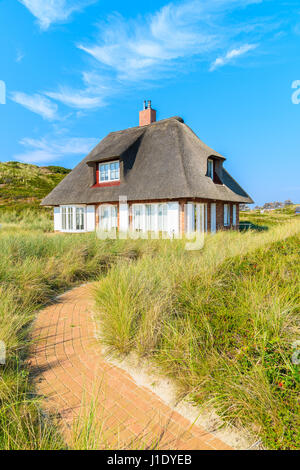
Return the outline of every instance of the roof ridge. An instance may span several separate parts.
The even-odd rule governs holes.
[[[151,123],[144,126],[136,126],[123,129],[116,131],[111,131],[107,136],[109,135],[116,134],[128,131],[138,130],[142,130],[146,131],[149,126],[153,126],[158,125],[161,123],[172,120],[175,120],[181,123],[184,123],[184,119],[179,116],[175,116],[171,117],[159,120]]]

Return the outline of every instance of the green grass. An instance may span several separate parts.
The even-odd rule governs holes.
[[[182,243],[178,242],[164,246],[155,257],[146,255],[134,263],[121,262],[113,267],[97,287],[95,295],[98,307],[103,341],[113,354],[124,355],[134,351],[140,356],[147,356],[160,367],[164,374],[173,378],[177,383],[182,395],[189,394],[196,404],[212,405],[225,421],[247,427],[252,434],[262,440],[264,446],[271,449],[290,449],[299,448],[299,369],[291,362],[293,342],[299,338],[299,240],[300,224],[297,220],[275,226],[267,231],[242,233],[224,232],[207,238],[204,251],[191,253],[185,251]]]
[[[295,319],[299,306],[299,221],[275,225],[265,232],[225,232],[207,237],[204,250],[200,252],[186,252],[184,241],[144,240],[99,240],[95,234],[51,234],[52,219],[48,212],[31,209],[24,213],[24,208],[3,210],[0,217],[0,338],[7,345],[7,361],[5,366],[0,366],[0,449],[59,449],[67,447],[50,418],[44,419],[39,400],[35,396],[27,363],[31,324],[37,312],[58,294],[80,283],[101,278],[96,294],[104,335],[103,340],[115,354],[125,354],[134,351],[155,361],[166,374],[176,379],[182,394],[189,393],[197,404],[211,403],[226,420],[241,423],[261,437],[266,447],[283,449],[297,447],[296,432],[298,373],[291,361],[291,344],[299,337]],[[77,439],[76,449],[99,446],[89,419],[76,425]]]
[[[277,225],[285,223],[300,217],[295,215],[295,211],[296,205],[292,205],[282,209],[277,209],[273,211],[261,213],[260,210],[257,210],[249,212],[240,212],[240,223],[246,227],[250,226],[254,230],[265,230],[273,227]]]
[[[0,212],[9,208],[16,210],[24,208],[29,209],[33,207],[38,207],[39,202],[71,171],[62,167],[49,166],[47,167],[39,167],[34,165],[16,162],[0,162]]]
[[[34,230],[27,229],[26,225],[4,223],[0,231],[0,340],[5,342],[7,350],[7,360],[5,366],[0,365],[0,449],[56,449],[66,447],[51,421],[44,419],[39,401],[35,396],[29,368],[26,362],[30,340],[31,324],[38,310],[49,303],[55,296],[71,287],[87,281],[96,279],[105,274],[112,264],[121,259],[137,259],[143,252],[154,253],[158,248],[158,241],[146,246],[140,241],[99,240],[94,233],[78,235],[55,235],[42,232],[48,227],[44,225],[45,221],[41,215],[40,226]],[[37,225],[35,213],[28,214]]]

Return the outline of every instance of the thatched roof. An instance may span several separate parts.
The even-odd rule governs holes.
[[[127,196],[128,201],[143,200],[191,198],[202,198],[216,200],[230,201],[240,203],[252,203],[253,201],[223,167],[224,157],[204,144],[186,124],[178,117],[173,117],[141,127],[130,128],[125,130],[111,133],[100,142],[46,198],[42,201],[42,205],[53,205],[82,203],[87,204],[118,201],[120,196]],[[92,170],[96,163],[119,157],[121,164],[121,182],[120,186],[102,187],[92,187],[94,182],[91,178]],[[220,184],[216,184],[206,175],[208,157],[214,157],[216,161],[216,172]]]

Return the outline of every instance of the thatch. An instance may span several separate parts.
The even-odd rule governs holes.
[[[253,203],[252,199],[248,195],[228,173],[223,167],[224,157],[203,143],[185,123],[181,118],[175,117],[153,123],[147,126],[133,128],[111,133],[100,142],[46,198],[42,201],[42,205],[54,205],[83,203],[87,204],[118,201],[120,196],[127,196],[128,201],[161,199],[198,198],[246,203]],[[121,169],[121,182],[120,186],[104,187],[93,187],[96,163],[119,157]],[[208,157],[215,157],[217,178],[220,184],[216,184],[206,175]]]

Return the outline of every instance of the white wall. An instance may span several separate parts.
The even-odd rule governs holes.
[[[54,207],[54,231],[60,231],[61,229],[61,208],[59,207]]]
[[[86,209],[86,230],[89,232],[94,231],[96,227],[95,226],[95,206],[93,205],[88,205]]]

